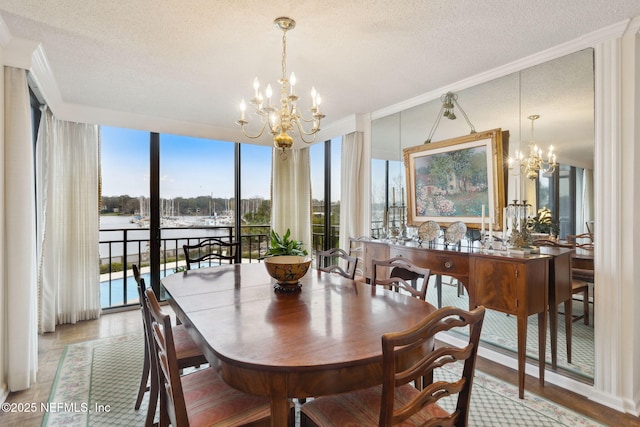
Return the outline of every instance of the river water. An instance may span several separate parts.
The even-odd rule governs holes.
[[[149,246],[148,247],[149,235],[148,224],[142,226],[136,222],[136,218],[132,216],[120,216],[111,215],[100,217],[100,258],[105,262],[109,257],[114,258],[121,257],[125,251],[123,243],[126,233],[127,245],[127,253],[129,257],[135,256],[139,253],[148,254]],[[180,251],[183,244],[187,243],[187,239],[192,239],[190,243],[195,243],[195,238],[202,237],[211,237],[228,235],[228,229],[211,228],[205,221],[206,217],[177,217],[167,223],[167,227],[188,227],[179,229],[161,229],[161,239],[175,239],[166,242],[166,249],[171,250],[178,248]],[[230,226],[227,224],[220,224],[220,226]]]

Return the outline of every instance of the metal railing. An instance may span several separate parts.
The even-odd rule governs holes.
[[[132,276],[131,266],[136,263],[144,273],[149,264],[149,228],[113,228],[115,229],[100,229],[100,238],[101,304],[103,309],[122,307],[138,303],[136,284]],[[207,238],[218,237],[231,240],[235,238],[232,226],[206,226],[202,227],[162,227],[161,232],[161,278],[185,267],[182,245],[194,245]],[[268,248],[270,235],[270,226],[266,225],[241,226],[240,248],[241,261],[247,263],[258,262],[263,259]],[[311,256],[315,256],[316,251],[324,249],[324,225],[313,225]],[[339,247],[339,226],[335,225],[330,230],[328,248]]]
[[[101,237],[100,241],[101,303],[103,309],[125,306],[137,303],[138,299],[135,281],[131,276],[131,264],[137,264],[141,269],[149,265],[149,228],[117,228],[100,230]],[[219,237],[233,239],[233,226],[212,226],[208,227],[163,227],[161,231],[161,277],[172,273],[184,265],[184,257],[182,246],[186,244],[191,245],[211,237]],[[269,240],[270,226],[253,226],[241,226],[240,250],[242,262],[257,262],[265,256]]]

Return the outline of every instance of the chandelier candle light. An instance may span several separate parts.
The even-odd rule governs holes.
[[[537,146],[534,137],[534,121],[541,117],[538,115],[532,115],[527,117],[531,120],[531,139],[529,145],[529,155],[526,159],[521,151],[516,152],[516,160],[518,161],[521,172],[526,174],[527,178],[534,180],[538,178],[540,172],[546,176],[550,176],[554,172],[557,165],[556,160],[556,156],[553,152],[553,146],[549,146],[547,158],[543,160],[542,153],[542,149]],[[510,157],[508,161],[510,170],[514,168],[514,159]]]
[[[270,84],[265,88],[266,101],[260,90],[260,84],[256,76],[253,83],[254,96],[249,102],[253,106],[255,114],[260,118],[262,125],[258,133],[254,135],[248,133],[245,126],[249,123],[245,114],[247,106],[243,98],[240,107],[240,120],[237,121],[246,137],[254,139],[262,136],[268,126],[269,133],[273,135],[274,147],[284,150],[291,148],[293,144],[292,134],[298,134],[301,140],[306,143],[313,143],[316,135],[320,128],[321,119],[325,117],[320,111],[321,97],[313,86],[311,90],[311,118],[305,118],[297,108],[298,97],[295,89],[296,77],[293,71],[287,79],[286,72],[286,32],[295,28],[296,23],[293,19],[286,17],[279,17],[274,20],[274,24],[283,32],[282,39],[282,74],[278,82],[280,86],[280,100],[279,105],[271,105],[272,89]],[[311,124],[311,130],[304,130],[303,123]],[[311,137],[306,139],[305,136]]]

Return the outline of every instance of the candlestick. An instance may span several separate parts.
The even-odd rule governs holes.
[[[507,209],[505,206],[503,209],[503,224],[502,228],[503,234],[506,233],[507,229]]]
[[[396,202],[395,199],[395,187],[392,187],[392,203],[395,207]]]
[[[482,207],[481,226],[481,240],[484,236],[485,226],[485,206],[483,203]]]

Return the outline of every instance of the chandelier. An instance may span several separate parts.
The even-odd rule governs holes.
[[[311,144],[320,128],[320,120],[325,117],[320,111],[321,97],[313,86],[311,90],[311,97],[312,105],[310,109],[311,117],[303,117],[297,106],[298,97],[295,90],[296,77],[293,71],[287,79],[286,72],[286,34],[288,30],[294,29],[296,24],[293,19],[286,17],[279,17],[274,20],[274,24],[283,32],[282,39],[282,59],[281,63],[282,73],[281,78],[277,81],[280,85],[280,101],[274,105],[271,100],[273,90],[270,84],[265,88],[265,97],[260,90],[260,84],[256,76],[253,83],[254,95],[249,102],[253,107],[253,113],[260,118],[261,127],[258,133],[254,135],[248,133],[246,128],[249,123],[245,114],[247,106],[243,98],[240,107],[240,120],[237,121],[246,137],[254,139],[263,135],[266,129],[273,137],[274,146],[279,149],[285,150],[293,146],[293,135],[298,135],[303,142]],[[311,128],[305,130],[305,125]]]
[[[430,143],[442,117],[445,117],[451,120],[455,120],[457,117],[455,114],[454,107],[458,107],[464,118],[470,128],[470,134],[476,133],[475,127],[473,125],[470,121],[467,115],[458,102],[458,95],[452,92],[448,92],[440,97],[442,104],[441,108],[425,142],[425,144]]]
[[[535,120],[539,119],[540,115],[532,115],[527,118],[531,120],[531,138],[529,144],[529,155],[525,158],[523,153],[519,151],[516,152],[516,160],[519,164],[520,172],[526,174],[527,178],[534,180],[538,178],[539,172],[546,176],[550,176],[554,172],[557,165],[556,160],[556,156],[553,152],[553,147],[551,144],[549,147],[546,158],[543,158],[543,150],[535,144],[534,133],[534,124]],[[514,169],[514,160],[509,157],[509,168]]]

